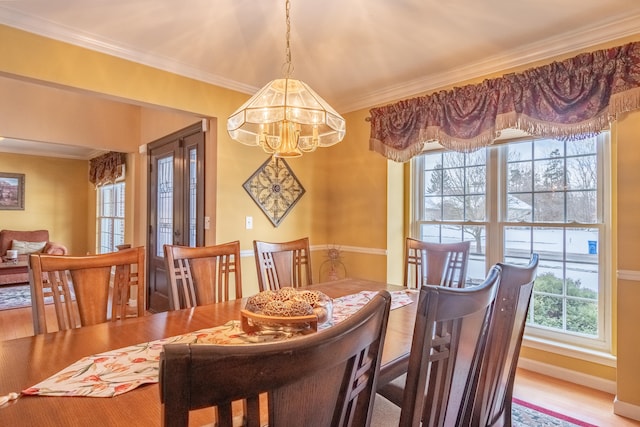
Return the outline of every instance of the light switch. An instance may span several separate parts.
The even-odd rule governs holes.
[[[245,228],[248,229],[252,229],[253,227],[253,220],[252,216],[246,216],[245,221]]]
[[[208,230],[209,228],[210,230],[210,218],[209,216],[205,216],[204,219],[204,229]]]

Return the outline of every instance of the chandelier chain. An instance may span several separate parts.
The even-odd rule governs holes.
[[[290,0],[287,0],[285,10],[286,8],[286,78],[289,78],[293,70],[291,55],[290,38]]]

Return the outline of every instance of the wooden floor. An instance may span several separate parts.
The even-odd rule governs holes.
[[[514,397],[530,403],[601,427],[617,427],[640,426],[640,422],[613,414],[613,407],[614,395],[556,379],[530,371],[519,369],[517,373],[514,388]]]
[[[515,382],[514,396],[522,400],[595,425],[605,427],[613,426],[617,427],[640,426],[639,422],[613,414],[613,405],[614,395],[580,386],[525,370],[519,370]],[[31,308],[24,308],[0,311],[0,340],[4,340],[33,335]],[[56,317],[53,312],[48,310],[52,307],[47,306],[47,315]]]

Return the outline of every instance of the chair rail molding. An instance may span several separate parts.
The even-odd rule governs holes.
[[[640,271],[632,270],[617,270],[617,278],[620,279],[634,281],[640,281]]]
[[[342,251],[347,252],[360,253],[374,255],[386,256],[388,253],[387,249],[371,248],[344,245],[334,244],[330,244],[326,245],[314,245],[310,247],[311,251],[326,250],[336,248]]]
[[[388,253],[387,249],[371,248],[352,246],[341,245],[335,244],[328,244],[324,245],[311,245],[310,248],[311,252],[325,250],[336,248],[342,251],[347,252],[369,254],[373,255],[386,256]],[[255,252],[251,249],[246,249],[241,251],[241,257],[253,257]]]

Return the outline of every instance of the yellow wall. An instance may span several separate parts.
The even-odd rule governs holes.
[[[88,164],[85,160],[55,159],[37,156],[0,153],[0,171],[4,172],[25,174],[25,210],[0,210],[0,229],[23,230],[45,229],[49,231],[49,240],[65,245],[72,254],[84,254],[88,249],[86,235],[87,225],[89,218],[87,193],[88,183]]]
[[[398,247],[406,230],[408,185],[400,176],[398,166],[368,150],[369,125],[365,120],[369,111],[363,110],[347,114],[347,136],[341,144],[289,162],[307,192],[279,228],[274,228],[244,191],[242,184],[268,156],[257,149],[243,146],[231,140],[225,130],[225,118],[249,96],[51,40],[0,25],[0,74],[33,80],[77,91],[102,94],[112,100],[123,100],[138,106],[157,106],[171,111],[211,119],[211,133],[207,138],[207,185],[214,195],[208,193],[206,212],[214,219],[215,229],[208,234],[207,242],[221,242],[240,239],[243,251],[250,251],[252,239],[285,240],[310,235],[312,245],[334,244],[346,248],[343,258],[349,275],[382,280],[399,280],[398,270],[388,267],[386,251],[392,259],[399,260],[402,249]],[[625,231],[617,238],[620,261],[614,260],[613,268],[640,271],[640,262],[635,255],[640,229],[638,218],[636,187],[640,171],[636,136],[640,127],[639,114],[631,114],[620,119],[615,144],[619,147],[617,211],[619,229]],[[637,281],[613,282],[612,302],[619,328],[614,330],[614,342],[619,333],[617,378],[619,397],[631,404],[640,406],[640,374],[637,362],[640,351],[640,341],[634,336],[633,329],[639,321],[635,302],[640,298]],[[134,220],[135,240],[143,245],[146,227],[144,203],[146,199],[146,156],[138,154],[138,146],[158,136],[151,131],[163,120],[139,116],[137,141],[126,144],[133,164],[131,177],[136,207]],[[538,361],[612,380],[614,370],[591,363],[577,361],[549,353],[525,349],[524,353]],[[248,295],[257,290],[252,258],[242,258]],[[324,257],[322,252],[313,252],[314,277]],[[244,230],[244,218],[247,214],[254,217],[254,230]],[[388,204],[400,201],[403,194],[402,210]],[[631,40],[609,42],[608,47]],[[624,303],[617,304],[617,297],[625,298]],[[576,52],[555,59],[573,56]],[[520,69],[540,64],[530,64]]]
[[[313,155],[291,160],[289,164],[306,190],[306,194],[278,228],[273,227],[263,213],[247,195],[241,184],[269,157],[259,150],[236,143],[229,138],[225,126],[226,117],[249,97],[242,94],[52,40],[0,25],[0,39],[8,42],[0,44],[0,73],[17,85],[19,80],[40,84],[54,90],[70,91],[63,103],[75,103],[69,98],[89,94],[99,94],[99,102],[124,101],[131,110],[131,117],[106,121],[105,131],[122,132],[124,137],[107,138],[96,147],[128,152],[127,178],[127,193],[132,195],[132,206],[127,206],[127,212],[132,212],[133,234],[131,243],[137,245],[146,244],[146,154],[139,154],[139,147],[202,118],[209,118],[210,131],[206,138],[206,180],[207,195],[205,215],[212,217],[212,228],[206,235],[207,244],[240,239],[242,251],[252,250],[252,240],[287,240],[309,235],[313,246],[326,243],[325,204],[315,201],[312,195],[323,193],[328,173]],[[248,292],[257,291],[257,280],[252,258],[242,263]],[[14,125],[6,136],[36,140],[36,135],[27,132],[26,119],[21,119],[23,126]],[[91,146],[95,141],[83,135],[75,140],[64,135],[61,142]],[[30,103],[36,113],[29,114],[25,106],[24,116],[44,118],[48,109],[38,109],[38,101]],[[244,216],[253,216],[254,227],[251,231],[244,228]],[[12,92],[17,98],[27,93],[18,88]],[[95,233],[94,224],[88,228],[89,241]],[[10,127],[0,119],[2,133]],[[320,263],[314,260],[315,278]],[[92,107],[93,111],[113,106]],[[4,112],[12,109],[5,104]],[[42,97],[37,94],[28,98]],[[88,202],[95,205],[94,199]]]
[[[617,126],[618,144],[617,182],[618,218],[617,226],[619,230],[617,252],[618,261],[617,270],[635,272],[636,280],[619,280],[617,290],[617,325],[618,383],[617,398],[621,401],[636,405],[640,405],[640,337],[637,330],[640,323],[640,311],[638,307],[640,303],[640,259],[638,255],[638,245],[640,241],[640,198],[637,193],[640,179],[640,112],[634,112],[627,115],[620,120]]]
[[[5,137],[57,143],[126,152],[131,151],[136,147],[139,140],[139,108],[133,106],[83,94],[8,78],[0,77],[0,134]]]

